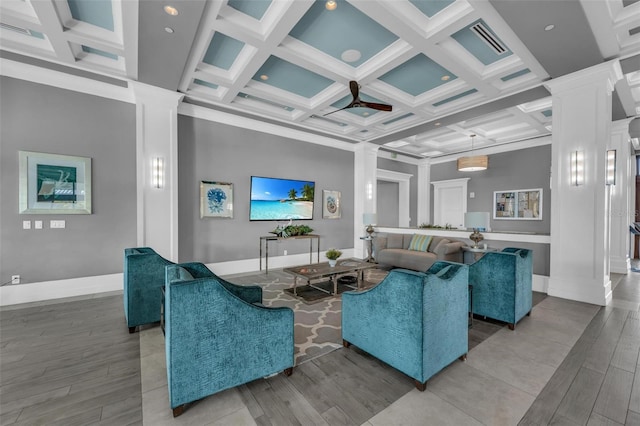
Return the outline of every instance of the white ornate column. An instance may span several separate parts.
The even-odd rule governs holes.
[[[612,126],[612,134],[609,149],[616,150],[616,173],[615,184],[609,187],[611,199],[611,236],[610,241],[611,245],[610,262],[611,272],[616,273],[627,274],[630,269],[630,259],[629,255],[630,241],[629,225],[634,221],[634,215],[631,195],[634,188],[635,180],[632,181],[632,148],[629,131],[630,118],[614,122]]]
[[[137,210],[137,246],[149,246],[165,257],[173,261],[178,261],[178,194],[177,133],[177,109],[183,95],[178,93],[139,83],[133,81],[132,87],[136,101],[136,118]],[[161,188],[156,188],[153,181],[155,159],[162,159],[163,182]]]
[[[428,224],[431,221],[430,216],[430,195],[431,191],[430,178],[430,159],[424,159],[418,164],[417,189],[417,212],[416,225],[419,226],[424,223]]]
[[[377,213],[376,209],[377,205],[377,153],[380,146],[362,141],[355,147],[354,164],[354,256],[358,258],[365,258],[365,253],[363,241],[359,238],[365,235],[364,229],[366,224],[363,223],[363,213]]]
[[[606,152],[611,136],[612,92],[616,81],[623,77],[618,61],[610,61],[545,83],[552,93],[553,113],[552,160],[552,198],[549,295],[600,305],[605,305],[611,301],[611,283],[609,275],[609,213],[610,203],[605,182],[606,162]],[[582,180],[577,186],[572,180],[572,162],[576,153],[582,160],[578,166]]]

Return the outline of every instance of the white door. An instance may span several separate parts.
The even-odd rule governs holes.
[[[434,188],[434,225],[444,226],[449,225],[455,228],[464,229],[464,214],[467,209],[467,183],[470,178],[463,178],[443,181],[433,182]]]

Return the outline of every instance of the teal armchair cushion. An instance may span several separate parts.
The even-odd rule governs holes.
[[[423,390],[426,381],[457,358],[465,356],[468,350],[468,266],[456,263],[440,261],[433,264],[432,269],[425,273],[399,269],[392,270],[380,284],[368,290],[360,292],[345,292],[342,296],[342,334],[345,345],[353,344],[372,355],[415,379],[417,388]]]
[[[290,308],[269,308],[254,304],[257,299],[255,291],[242,292],[209,272],[203,264],[189,263],[166,267],[165,308],[165,343],[168,387],[170,404],[175,416],[180,413],[185,404],[207,396],[293,367],[294,363],[294,315]]]
[[[491,252],[487,253],[469,267],[469,284],[473,285],[473,303],[472,310],[474,314],[499,320],[508,323],[510,328],[514,328],[516,323],[531,311],[532,305],[532,288],[533,254],[531,250],[515,248],[506,248],[499,252]]]
[[[125,248],[124,253],[124,264],[123,271],[124,279],[123,298],[126,323],[132,333],[135,327],[160,321],[161,289],[165,281],[165,267],[174,263],[164,258],[148,247],[139,248]]]

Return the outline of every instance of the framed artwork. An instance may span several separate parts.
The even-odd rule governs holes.
[[[233,218],[233,183],[206,181],[201,181],[200,186],[200,218],[208,217],[221,218]]]
[[[327,190],[323,190],[323,195],[322,210],[323,218],[330,219],[336,219],[341,217],[341,207],[340,202],[341,194],[339,191]]]
[[[92,214],[91,193],[91,158],[23,151],[19,151],[19,214]]]
[[[494,203],[493,219],[499,219],[524,220],[542,220],[542,209],[543,193],[541,188],[535,189],[514,190],[504,191],[494,191]]]

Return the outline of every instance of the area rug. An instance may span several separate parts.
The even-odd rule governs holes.
[[[275,271],[266,275],[237,278],[230,278],[229,280],[236,283],[248,284],[252,278],[260,282],[253,282],[263,287],[263,305],[273,307],[290,307],[294,312],[294,324],[295,364],[298,365],[342,347],[341,330],[341,299],[340,295],[327,297],[326,293],[316,290],[322,297],[310,304],[300,297],[296,297],[288,291],[293,286],[293,278],[286,273]],[[379,283],[387,275],[388,271],[378,270],[365,271],[365,280],[369,286]]]

